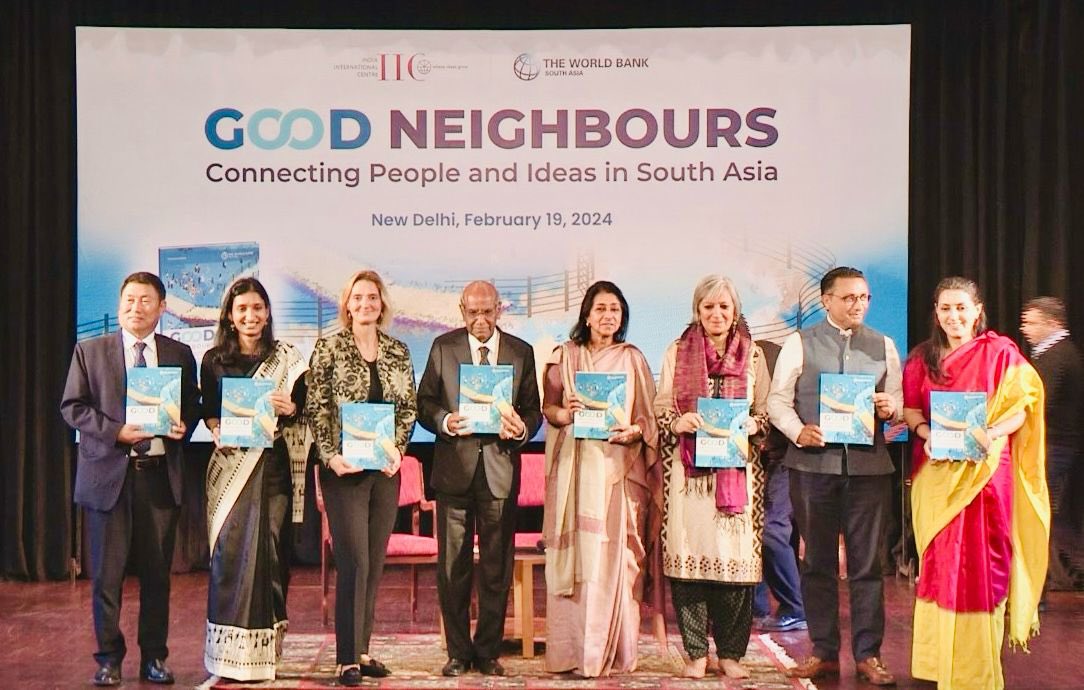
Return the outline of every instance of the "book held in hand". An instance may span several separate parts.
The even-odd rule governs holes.
[[[875,422],[873,395],[875,391],[875,376],[868,374],[838,374],[820,373],[819,424],[826,443],[839,443],[859,445],[873,445]]]
[[[134,367],[127,370],[126,406],[125,423],[138,426],[145,432],[160,436],[169,434],[171,426],[181,424],[181,367]]]
[[[958,461],[968,460],[979,461],[986,457],[989,443],[986,435],[987,421],[986,414],[987,396],[985,392],[966,392],[932,391],[930,395],[930,444],[931,458]]]
[[[608,439],[611,434],[610,429],[615,426],[629,424],[626,387],[627,373],[576,372],[574,385],[577,398],[585,408],[574,413],[573,438],[588,439]]]
[[[341,453],[348,465],[365,470],[381,470],[388,464],[395,450],[395,405],[388,403],[343,403],[341,407]]]
[[[748,435],[745,424],[749,417],[749,401],[745,398],[708,398],[700,397],[697,402],[697,411],[703,419],[703,423],[696,433],[695,466],[703,468],[742,468],[746,466],[749,453]]]
[[[267,448],[272,447],[278,420],[269,396],[275,389],[275,384],[272,380],[244,377],[225,377],[221,379],[222,387],[219,435],[220,442],[226,446],[257,448]]]
[[[511,365],[473,365],[461,364],[459,372],[459,414],[467,418],[472,432],[476,434],[497,434],[500,430],[501,411],[507,412],[512,409],[512,386],[515,368]]]

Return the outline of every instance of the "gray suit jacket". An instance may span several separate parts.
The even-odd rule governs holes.
[[[472,360],[466,328],[461,328],[439,336],[434,340],[426,367],[417,391],[419,424],[436,435],[431,483],[436,492],[452,495],[462,495],[468,492],[480,458],[483,462],[490,491],[497,499],[515,498],[518,494],[521,449],[540,427],[542,418],[533,349],[528,343],[501,330],[497,364],[510,364],[514,366],[513,388],[514,392],[513,406],[528,427],[524,441],[502,440],[496,435],[449,436],[443,432],[442,423],[445,416],[458,409],[459,385],[459,364],[472,364]]]
[[[74,501],[85,507],[103,511],[111,510],[117,502],[126,476],[131,446],[117,443],[117,437],[124,423],[127,379],[122,334],[118,332],[76,343],[60,407],[61,413],[68,425],[80,432]],[[156,334],[155,339],[159,366],[180,366],[182,370],[182,416],[190,435],[199,418],[200,396],[196,381],[194,356],[188,346],[164,336]],[[178,506],[182,502],[182,483],[183,442],[165,438],[166,460],[173,497]]]

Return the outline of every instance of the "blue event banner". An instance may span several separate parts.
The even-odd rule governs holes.
[[[272,380],[243,377],[224,377],[222,381],[222,388],[219,435],[220,443],[227,446],[258,448],[272,448],[278,420],[270,396],[275,389],[275,384]]]
[[[980,461],[986,457],[989,443],[987,436],[987,396],[985,392],[966,392],[932,391],[930,395],[930,458],[957,461]]]
[[[125,423],[139,426],[143,431],[159,436],[168,434],[172,425],[181,424],[181,367],[134,367],[127,370],[126,407]]]
[[[365,470],[381,470],[388,464],[395,450],[395,405],[387,403],[345,403],[341,405],[342,454],[348,465]]]
[[[696,433],[695,466],[705,468],[742,468],[746,466],[749,453],[748,435],[745,424],[749,417],[749,401],[745,398],[698,398],[697,411],[703,419],[703,423]]]
[[[574,413],[573,438],[586,439],[608,439],[614,426],[629,424],[626,387],[627,377],[626,373],[606,373],[577,371],[575,375],[575,394],[585,408]]]
[[[467,418],[473,433],[480,434],[497,434],[500,429],[501,412],[509,412],[512,408],[512,393],[514,370],[513,365],[473,365],[461,364],[459,371],[459,414]]]
[[[873,396],[875,389],[875,376],[866,374],[841,374],[821,373],[820,378],[819,424],[826,443],[838,443],[858,445],[873,445],[875,423]]]

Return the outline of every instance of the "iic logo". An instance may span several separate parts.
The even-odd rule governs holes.
[[[379,58],[379,80],[384,81],[392,80],[400,81],[407,77],[420,82],[431,72],[432,66],[431,62],[424,57],[425,53],[417,53],[407,56],[400,53],[380,53]]]

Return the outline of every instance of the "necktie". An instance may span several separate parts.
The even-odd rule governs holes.
[[[144,351],[147,346],[145,342],[141,341],[137,341],[134,345],[136,353],[135,363],[135,367],[143,368],[147,367],[147,362],[145,358]],[[151,442],[148,438],[133,444],[133,450],[138,455],[145,455],[151,446]]]
[[[478,351],[479,353],[479,365],[489,365],[490,363],[488,356],[489,352],[489,348],[485,346],[481,346]]]

